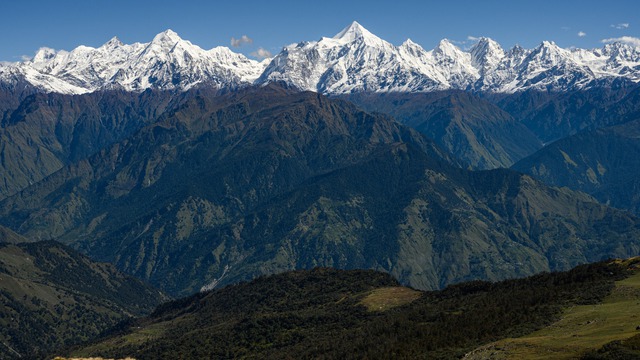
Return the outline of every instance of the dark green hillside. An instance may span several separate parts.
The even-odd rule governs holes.
[[[0,112],[6,107],[0,119],[0,199],[13,194],[57,171],[64,166],[93,154],[106,147],[129,136],[142,127],[157,120],[165,112],[176,106],[187,96],[153,91],[147,91],[140,94],[120,92],[99,92],[79,96],[37,93],[26,96],[0,92]]]
[[[605,345],[599,349],[590,351],[580,359],[584,360],[634,360],[640,358],[640,334],[627,339],[614,341]]]
[[[429,168],[428,161],[418,152],[400,148],[353,167],[340,170],[318,179],[216,233],[205,233],[205,238],[219,238],[221,243],[243,247],[242,268],[230,271],[222,282],[242,280],[247,272],[259,274],[322,264],[342,268],[362,267],[386,270],[406,284],[422,289],[437,289],[456,282],[477,279],[497,280],[512,277],[520,277],[541,271],[568,269],[578,264],[598,260],[606,253],[638,253],[637,235],[638,231],[637,219],[623,212],[614,211],[594,202],[587,196],[560,189],[551,189],[528,177],[505,170],[481,172],[450,171],[446,176]]]
[[[558,319],[563,309],[578,304],[596,304],[610,292],[616,281],[628,275],[627,267],[604,262],[580,267],[565,273],[546,273],[523,279],[492,283],[478,281],[451,286],[441,291],[420,293],[401,287],[388,275],[372,271],[323,269],[289,272],[227,287],[162,305],[150,316],[136,321],[117,335],[73,352],[75,356],[132,357],[139,359],[199,358],[318,358],[329,359],[364,358],[451,359],[460,357],[477,346],[497,339],[527,334]]]
[[[640,224],[635,217],[599,204],[584,194],[550,188],[526,176],[507,170],[472,172],[458,168],[447,154],[423,136],[383,115],[370,115],[351,104],[312,93],[302,93],[271,86],[217,96],[193,96],[167,118],[146,127],[133,136],[93,156],[65,168],[19,194],[0,202],[0,223],[33,239],[58,239],[176,295],[188,295],[211,283],[224,284],[282,271],[327,266],[349,269],[367,268],[387,271],[404,283],[419,289],[438,289],[452,283],[476,279],[498,280],[552,270],[561,270],[607,257],[627,257],[640,253]]]
[[[640,118],[640,88],[633,84],[613,84],[582,91],[549,93],[536,91],[528,91],[511,94],[475,94],[459,91],[438,92],[419,94],[369,94],[365,93],[342,96],[367,110],[389,114],[399,121],[420,131],[456,156],[466,165],[478,169],[487,169],[510,166],[519,160],[532,154],[541,147],[541,143],[547,143],[567,137],[584,130],[594,130],[604,127],[620,124]]]
[[[524,125],[531,131],[544,143],[549,143],[577,133],[584,130],[594,130],[600,128],[619,124],[640,118],[640,87],[624,85],[618,86],[599,86],[589,90],[570,92],[553,92],[549,93],[534,91],[527,91],[507,96],[497,100],[497,105]]]
[[[429,155],[432,163],[449,162],[447,155],[417,133],[405,128],[385,117],[370,115],[345,102],[328,100],[321,95],[295,92],[273,87],[216,97],[196,97],[177,110],[174,116],[144,129],[129,139],[59,172],[4,203],[3,207],[16,229],[20,229],[33,238],[59,237],[105,260],[113,261],[130,272],[191,292],[213,279],[226,264],[211,258],[201,261],[198,257],[211,256],[213,250],[241,258],[247,256],[236,252],[230,243],[228,252],[219,243],[199,245],[197,241],[207,241],[204,232],[222,226],[302,184],[309,179],[351,165],[404,142]],[[192,268],[200,262],[201,268]]]
[[[530,157],[524,159],[514,165],[513,169],[527,173],[549,184],[556,186],[565,186],[588,193],[603,203],[619,208],[628,210],[636,214],[640,214],[640,119],[620,125],[587,132],[583,132],[551,144]]]
[[[149,313],[156,305],[168,299],[165,295],[135,279],[119,272],[111,265],[93,262],[84,256],[56,242],[38,242],[17,244],[0,243],[0,334],[0,358],[7,359],[17,358],[16,353],[27,357],[91,339],[124,319]]]
[[[509,114],[490,102],[472,94],[459,91],[413,94],[370,94],[362,93],[344,97],[369,111],[375,111],[389,114],[402,123],[414,128],[432,139],[459,159],[467,166],[474,169],[490,169],[510,166],[518,160],[535,152],[541,145],[539,140],[521,123]]]

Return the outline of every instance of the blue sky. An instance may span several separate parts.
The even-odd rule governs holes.
[[[506,0],[441,1],[374,1],[301,1],[273,0],[224,2],[208,0],[189,1],[83,0],[10,0],[1,5],[3,16],[0,22],[0,61],[17,61],[24,57],[30,57],[41,47],[70,50],[79,45],[100,46],[115,35],[126,43],[150,41],[154,35],[169,28],[175,31],[183,38],[206,49],[221,45],[231,47],[231,38],[240,39],[244,34],[252,42],[243,42],[233,50],[249,55],[261,48],[276,54],[283,46],[305,40],[316,40],[323,36],[332,36],[355,20],[379,37],[398,45],[408,38],[430,50],[443,38],[448,38],[463,48],[470,46],[473,37],[488,36],[509,48],[516,44],[529,48],[537,46],[542,40],[551,40],[563,47],[573,46],[587,48],[602,47],[602,40],[626,37],[628,41],[640,43],[640,0],[581,1],[565,0],[510,1]]]

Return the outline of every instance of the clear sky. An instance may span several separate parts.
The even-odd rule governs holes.
[[[438,0],[351,1],[347,0],[294,1],[284,0],[241,1],[189,0],[178,1],[156,0],[8,0],[2,2],[0,26],[0,61],[18,61],[25,57],[31,57],[41,47],[70,50],[79,45],[100,46],[114,36],[126,43],[151,41],[154,35],[167,29],[175,30],[180,36],[205,49],[223,45],[250,56],[256,56],[260,48],[274,54],[286,45],[302,41],[317,40],[323,36],[332,36],[355,20],[376,35],[398,46],[408,37],[430,51],[439,41],[445,37],[464,49],[471,45],[474,37],[484,36],[491,37],[507,49],[518,43],[525,48],[535,47],[543,40],[555,41],[561,47],[600,48],[604,39],[623,38],[640,46],[640,0],[538,0],[534,1],[504,0]],[[244,34],[247,41],[236,41],[237,48],[231,46],[231,39],[241,39]]]

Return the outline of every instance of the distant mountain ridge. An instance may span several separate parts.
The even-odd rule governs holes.
[[[423,93],[360,93],[339,96],[354,103],[368,111],[388,114],[401,123],[409,126],[426,135],[470,167],[477,169],[491,169],[511,166],[514,162],[538,150],[542,145],[535,135],[513,116],[489,101],[471,93],[458,90]]]
[[[637,173],[640,168],[640,119],[614,126],[606,127],[591,131],[585,131],[555,142],[513,165],[513,169],[533,176],[544,182],[553,186],[565,186],[588,193],[603,203],[615,207],[628,210],[637,215],[640,214],[640,178]]]
[[[456,282],[474,279],[499,279],[567,268],[604,257],[633,255],[639,252],[640,221],[625,212],[607,208],[584,194],[547,187],[529,177],[506,169],[474,172],[461,169],[453,158],[427,138],[381,114],[370,114],[345,101],[271,85],[231,92],[221,96],[194,95],[167,116],[87,158],[64,167],[39,182],[0,202],[0,224],[33,239],[58,239],[97,259],[114,263],[119,269],[144,279],[174,295],[187,295],[225,275],[221,285],[286,270],[324,266],[385,270],[415,288],[434,289]]]
[[[526,90],[559,91],[583,89],[620,84],[637,84],[640,80],[640,49],[626,44],[612,42],[599,49],[564,49],[546,40],[534,49],[524,49],[518,46],[506,51],[492,39],[482,38],[468,51],[463,51],[444,38],[433,50],[427,51],[409,39],[398,47],[376,36],[355,21],[333,37],[287,46],[273,58],[258,62],[221,46],[206,51],[168,30],[160,33],[149,43],[124,44],[115,37],[97,49],[82,45],[71,51],[57,51],[42,47],[31,60],[0,66],[0,83],[18,86],[27,83],[43,91],[70,94],[79,94],[108,89],[119,89],[139,92],[149,88],[183,91],[200,86],[212,86],[223,89],[277,82],[283,82],[302,90],[308,90],[329,94],[343,94],[357,92],[423,92],[456,89],[498,93],[512,93]]]

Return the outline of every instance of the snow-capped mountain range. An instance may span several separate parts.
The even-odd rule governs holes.
[[[552,42],[544,42],[534,49],[524,49],[517,46],[506,52],[497,42],[483,37],[468,51],[464,51],[445,39],[429,52],[410,40],[396,46],[375,36],[355,21],[334,37],[287,46],[273,58],[258,62],[221,46],[210,50],[204,50],[169,30],[159,34],[149,43],[122,44],[116,37],[98,48],[81,46],[69,52],[42,48],[32,60],[0,66],[0,81],[11,84],[25,81],[44,91],[71,94],[79,94],[104,89],[122,89],[130,91],[142,91],[149,88],[186,90],[196,86],[209,85],[221,88],[232,88],[247,85],[283,82],[301,89],[330,94],[341,94],[355,92],[418,92],[454,89],[482,91],[498,93],[511,93],[529,89],[560,91],[606,85],[619,80],[640,83],[640,48],[620,43],[609,44],[599,49],[562,49]]]
[[[181,39],[174,31],[168,30],[155,36],[151,43],[126,45],[114,38],[98,48],[80,46],[70,52],[41,48],[32,59],[0,68],[0,80],[9,81],[17,81],[21,77],[29,83],[45,91],[69,94],[80,94],[103,89],[122,89],[130,91],[143,91],[148,88],[187,90],[198,85],[211,85],[222,88],[239,86],[251,83],[260,76],[268,62],[259,63],[222,46],[208,50],[204,50],[188,41]]]

